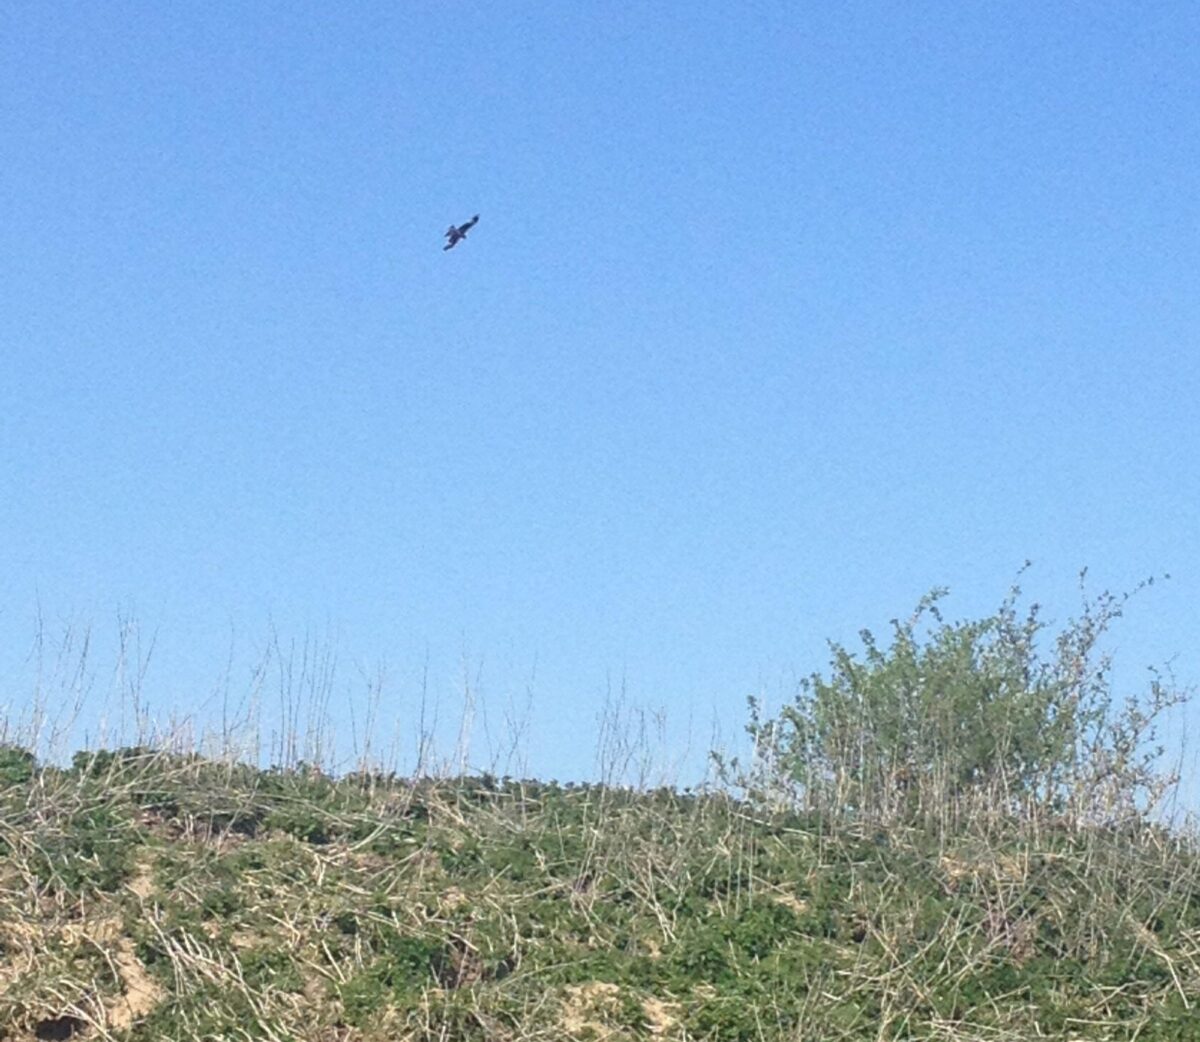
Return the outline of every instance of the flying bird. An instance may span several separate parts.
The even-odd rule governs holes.
[[[479,220],[479,215],[475,214],[468,222],[457,226],[451,225],[445,234],[449,241],[442,249],[449,250],[456,246],[460,241],[466,238],[468,232]]]

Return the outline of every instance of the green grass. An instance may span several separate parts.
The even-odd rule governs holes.
[[[1190,1042],[1200,1034],[1200,861],[1192,840],[1149,825],[1115,830],[1012,820],[964,831],[862,828],[813,815],[765,814],[720,792],[698,794],[472,778],[437,782],[351,776],[335,781],[310,770],[270,771],[133,749],[77,758],[70,769],[43,768],[15,749],[0,753],[0,1037],[141,1040],[253,1039],[356,1040],[686,1039],[997,1040],[1039,1037]]]

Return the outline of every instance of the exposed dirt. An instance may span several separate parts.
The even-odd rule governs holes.
[[[107,1007],[109,1026],[117,1030],[125,1030],[152,1011],[165,996],[162,987],[148,973],[136,954],[133,942],[127,937],[121,937],[110,957],[121,978],[124,995]]]

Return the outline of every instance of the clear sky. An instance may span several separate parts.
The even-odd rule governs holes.
[[[1139,685],[1145,664],[1172,659],[1182,681],[1200,681],[1200,243],[1200,7],[1193,3],[301,3],[6,4],[0,14],[0,626],[8,701],[21,704],[37,612],[52,633],[93,623],[99,664],[121,612],[159,640],[144,692],[158,713],[200,711],[228,661],[239,689],[269,636],[332,642],[340,665],[333,704],[385,667],[384,716],[410,731],[421,674],[452,715],[464,665],[497,728],[505,706],[529,713],[529,770],[562,778],[592,769],[596,711],[623,686],[629,703],[666,710],[665,747],[695,759],[717,725],[731,738],[751,692],[782,699],[796,677],[826,664],[825,641],[885,627],[932,585],[949,585],[951,617],[989,612],[1027,558],[1026,589],[1060,622],[1077,609],[1076,572],[1089,565],[1096,591],[1169,571],[1117,630],[1116,653]],[[467,243],[443,253],[445,227],[482,214]]]

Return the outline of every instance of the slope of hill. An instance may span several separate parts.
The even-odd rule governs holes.
[[[426,782],[356,774],[335,780],[305,769],[267,771],[138,749],[77,756],[70,770],[38,766],[28,753],[0,750],[0,1039],[147,1040],[249,1039],[372,1042],[387,1040],[867,1039],[1023,1040],[1037,1037],[1189,1042],[1200,1037],[1200,864],[1193,841],[1148,824],[1119,830],[1011,822],[947,834],[912,828],[868,829],[797,814],[767,814],[720,792],[645,791],[478,778]]]

